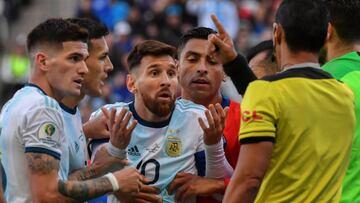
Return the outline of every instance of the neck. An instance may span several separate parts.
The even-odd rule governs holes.
[[[36,85],[40,87],[47,95],[48,96],[53,98],[58,101],[58,102],[62,100],[63,96],[62,95],[57,93],[58,92],[53,89],[55,88],[52,88],[46,79],[38,76],[36,74],[32,74],[29,79],[29,83],[35,84]]]
[[[328,43],[327,48],[327,61],[337,58],[350,52],[356,51],[360,51],[360,44],[347,43],[343,42],[340,40],[335,40],[331,43]]]
[[[142,99],[141,98],[137,98],[135,97],[134,105],[136,113],[144,120],[150,122],[161,122],[166,120],[170,118],[171,113],[168,114],[168,115],[161,117],[157,115],[156,115],[149,110],[144,104]]]
[[[63,104],[68,107],[73,109],[74,108],[78,105],[80,101],[84,98],[85,94],[83,93],[81,93],[81,95],[77,97],[65,97],[61,100],[62,104]]]
[[[215,105],[217,103],[221,104],[222,100],[222,97],[220,91],[217,92],[216,95],[209,98],[195,98],[190,95],[185,93],[183,89],[181,95],[183,99],[189,100],[197,104],[203,105],[204,107],[209,108],[207,107],[211,104]]]
[[[318,63],[318,55],[317,53],[313,53],[302,51],[294,53],[287,49],[287,50],[282,51],[280,62],[280,64],[281,70],[285,70],[283,69],[285,68],[292,65],[304,63]]]

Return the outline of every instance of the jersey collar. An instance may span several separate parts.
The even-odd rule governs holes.
[[[170,116],[167,120],[159,122],[153,122],[147,121],[141,118],[137,113],[134,106],[134,101],[129,104],[129,110],[132,112],[133,116],[138,122],[139,123],[144,126],[152,128],[162,128],[168,126],[170,122],[174,109],[171,111],[171,115]]]

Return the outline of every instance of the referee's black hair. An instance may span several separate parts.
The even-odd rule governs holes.
[[[342,40],[349,43],[360,42],[360,0],[326,0],[326,4],[329,11],[330,21],[339,37]]]
[[[323,46],[325,42],[327,33],[328,22],[329,22],[327,9],[324,2],[321,0],[284,0],[280,5],[277,11],[275,19],[276,23],[280,24],[284,31],[285,36],[285,40],[288,46],[292,52],[305,51],[314,53],[318,53]]]
[[[210,28],[204,27],[195,27],[187,32],[181,36],[178,46],[178,52],[180,53],[185,46],[188,41],[192,39],[202,39],[207,40],[209,35],[211,34],[215,34],[218,33],[214,30]]]

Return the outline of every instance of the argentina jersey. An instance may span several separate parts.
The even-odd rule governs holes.
[[[83,133],[81,116],[79,108],[72,109],[67,107],[62,104],[60,104],[63,113],[64,121],[65,135],[67,136],[68,144],[67,143],[68,149],[62,153],[66,153],[61,160],[60,164],[59,177],[63,180],[67,180],[68,175],[72,172],[76,170],[81,169],[85,167],[86,155],[86,141],[84,133]]]
[[[2,110],[0,121],[2,128],[0,138],[0,147],[2,150],[2,157],[1,162],[3,165],[7,181],[6,185],[5,198],[8,203],[31,203],[32,201],[27,172],[27,166],[26,153],[41,153],[46,154],[60,160],[62,157],[62,147],[66,140],[63,129],[63,119],[59,104],[53,98],[49,97],[36,85],[29,84],[15,93],[12,99],[6,103]]]
[[[203,154],[204,147],[203,144],[203,131],[198,123],[198,118],[200,117],[206,120],[204,113],[205,107],[193,103],[193,102],[182,99],[176,101],[175,107],[169,119],[165,121],[153,123],[141,119],[135,110],[134,103],[116,103],[112,105],[107,105],[107,109],[116,108],[118,113],[123,108],[127,108],[132,112],[133,116],[132,120],[136,119],[138,123],[131,135],[131,140],[127,149],[130,166],[137,168],[150,182],[148,183],[160,189],[163,202],[168,203],[175,202],[174,195],[168,195],[167,188],[178,172],[185,172],[193,174],[198,174],[195,156],[198,154]],[[118,202],[113,195],[108,197],[108,202]]]

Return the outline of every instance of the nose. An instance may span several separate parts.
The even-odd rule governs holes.
[[[203,61],[205,60],[200,60],[198,65],[197,68],[197,73],[202,74],[200,75],[204,74],[207,74],[208,72],[206,65],[207,64]]]
[[[162,75],[161,79],[161,83],[160,86],[162,87],[167,86],[165,87],[170,87],[171,83],[170,81],[171,81],[170,77],[167,75],[168,74],[164,72]]]
[[[78,70],[78,73],[82,75],[84,75],[88,73],[89,71],[87,66],[85,62],[86,61],[83,61],[80,66]]]
[[[107,56],[106,60],[105,61],[105,72],[107,73],[112,71],[113,69],[113,65],[109,57]]]

